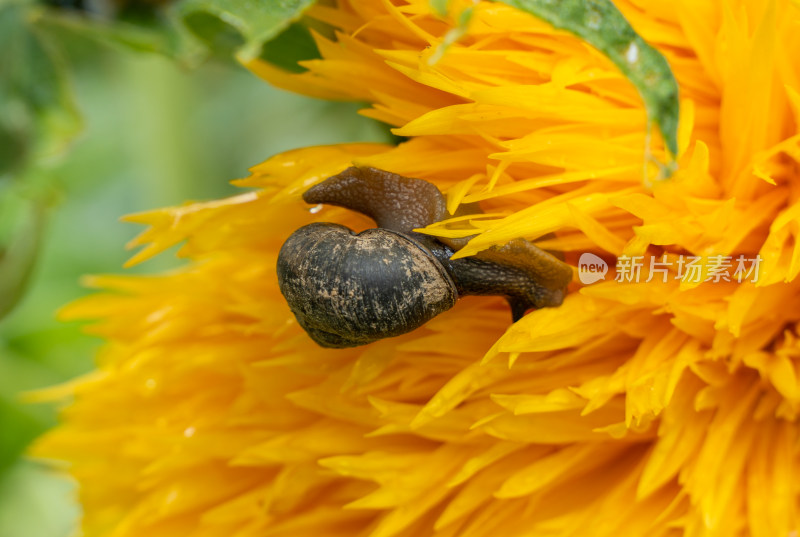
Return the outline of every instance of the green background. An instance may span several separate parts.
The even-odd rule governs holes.
[[[233,194],[236,190],[227,181],[247,175],[248,168],[279,152],[296,147],[350,141],[388,141],[386,128],[357,115],[358,104],[317,101],[275,90],[234,63],[214,60],[194,69],[183,68],[166,57],[107,45],[68,31],[57,40],[66,53],[69,74],[84,122],[83,132],[60,158],[41,163],[43,179],[56,190],[58,200],[49,213],[44,239],[25,297],[9,315],[0,321],[0,537],[66,537],[72,533],[79,515],[73,484],[55,471],[24,457],[24,450],[31,440],[56,423],[56,407],[25,404],[20,397],[22,392],[59,383],[88,371],[100,341],[83,334],[78,323],[61,323],[54,318],[59,307],[87,293],[78,282],[83,274],[119,273],[129,254],[123,245],[142,230],[137,226],[118,222],[121,215],[192,200],[212,199]],[[155,272],[177,264],[172,251],[125,272]],[[0,102],[0,114],[7,113]]]

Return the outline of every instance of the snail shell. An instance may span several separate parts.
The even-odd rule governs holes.
[[[280,289],[301,326],[321,346],[339,348],[363,345],[382,338],[396,336],[418,328],[432,318],[454,306],[458,297],[457,288],[451,277],[429,250],[416,240],[404,234],[386,229],[369,229],[357,234],[342,225],[327,223],[315,223],[303,227],[294,232],[281,248],[278,259],[277,272]]]

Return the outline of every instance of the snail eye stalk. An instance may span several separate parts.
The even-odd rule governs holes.
[[[445,198],[433,184],[423,180],[405,177],[397,174],[369,167],[350,167],[344,171],[312,187],[304,193],[303,198],[309,204],[328,204],[343,207],[356,211],[372,218],[379,228],[402,232],[410,232],[416,228],[421,228],[444,219],[447,215]]]

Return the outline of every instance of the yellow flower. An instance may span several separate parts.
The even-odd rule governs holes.
[[[390,124],[409,140],[397,146],[356,144],[291,151],[257,166],[238,184],[255,190],[230,199],[155,211],[128,218],[150,226],[134,244],[145,245],[135,263],[184,240],[185,269],[156,277],[96,277],[90,283],[107,291],[68,307],[63,317],[96,319],[92,331],[108,339],[96,373],[61,390],[75,396],[62,425],[39,443],[35,453],[67,460],[80,484],[86,536],[125,537],[367,536],[371,537],[658,536],[790,537],[800,528],[799,338],[800,206],[800,7],[796,1],[631,0],[616,2],[641,36],[667,56],[681,87],[680,170],[669,180],[649,185],[642,172],[648,130],[643,105],[634,88],[604,57],[578,39],[499,3],[479,3],[466,35],[432,65],[428,60],[452,25],[432,14],[427,0],[341,0],[314,6],[308,16],[338,29],[335,40],[316,36],[323,59],[306,62],[306,74],[288,74],[258,62],[249,67],[276,85],[316,96],[368,101],[367,115]],[[337,221],[358,229],[371,225],[365,218],[332,207],[312,215],[298,197],[306,188],[356,162],[433,182],[446,193],[449,208],[480,201],[486,216],[432,225],[427,232],[442,236],[476,235],[460,256],[517,238],[552,237],[537,244],[563,252],[574,266],[585,251],[605,259],[640,259],[647,273],[651,260],[668,261],[670,272],[639,283],[613,280],[582,286],[576,282],[562,307],[535,311],[510,327],[508,308],[500,298],[469,297],[413,333],[351,350],[320,349],[300,330],[277,289],[274,267],[279,246],[295,228],[312,221]],[[758,278],[702,281],[724,257],[761,256]],[[692,257],[704,263],[701,279],[677,278],[676,266]]]

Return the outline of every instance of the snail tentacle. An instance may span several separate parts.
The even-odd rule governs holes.
[[[351,167],[304,192],[303,198],[307,203],[335,205],[357,211],[375,220],[379,228],[402,232],[409,232],[416,228],[421,228],[447,217],[446,203],[441,193],[434,185],[423,180],[405,177],[394,173],[367,167]]]

